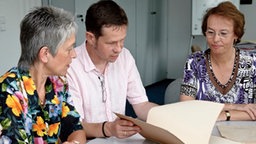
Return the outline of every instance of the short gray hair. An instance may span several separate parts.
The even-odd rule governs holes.
[[[22,69],[27,70],[32,66],[37,59],[38,61],[38,54],[41,48],[45,46],[49,48],[51,55],[55,56],[58,47],[66,41],[72,34],[76,34],[78,27],[76,23],[73,15],[69,12],[63,9],[50,6],[46,6],[42,7],[37,7],[29,13],[24,17],[20,24],[20,33],[21,55],[18,63],[18,67]]]

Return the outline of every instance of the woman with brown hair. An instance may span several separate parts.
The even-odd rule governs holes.
[[[192,100],[200,100],[211,101],[225,104],[223,110],[220,114],[218,120],[255,120],[256,118],[255,92],[256,76],[256,59],[255,54],[236,48],[235,45],[240,42],[244,32],[244,27],[245,23],[244,16],[231,2],[227,1],[221,3],[207,11],[203,18],[202,25],[202,31],[210,48],[203,52],[197,52],[189,56],[184,67],[184,78],[181,86],[180,99],[181,101]]]

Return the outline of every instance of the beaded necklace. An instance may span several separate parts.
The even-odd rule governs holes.
[[[206,54],[209,65],[209,69],[212,76],[214,80],[218,85],[219,86],[223,89],[227,88],[231,82],[232,82],[238,67],[239,59],[239,49],[237,48],[235,48],[236,52],[235,51],[235,56],[233,68],[232,73],[227,83],[223,85],[224,84],[221,84],[219,80],[216,77],[213,71],[213,70],[210,57],[210,50],[207,51],[207,54]]]

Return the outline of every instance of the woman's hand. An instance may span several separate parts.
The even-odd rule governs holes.
[[[248,114],[251,118],[252,120],[256,120],[256,104],[232,104],[231,109],[232,110],[244,111],[248,113]]]

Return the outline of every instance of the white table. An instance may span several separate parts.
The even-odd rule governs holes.
[[[234,125],[239,126],[248,126],[246,125],[256,126],[256,121],[220,121],[222,122],[217,122],[214,127],[212,131],[212,135],[216,136],[220,136],[220,132],[218,130],[217,126],[220,125],[225,125],[230,126]]]
[[[125,139],[119,139],[114,137],[106,138],[97,138],[89,141],[88,144],[158,144],[149,140],[147,140],[139,134],[137,134],[133,136]]]
[[[119,139],[114,137],[106,138],[97,138],[89,141],[88,144],[158,144],[149,140],[147,140],[139,134],[137,134],[133,136],[125,139]],[[254,121],[223,121],[221,122],[217,122],[214,127],[212,131],[212,135],[215,136],[220,136],[220,134],[217,128],[218,125],[256,125],[256,122]]]

